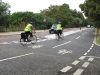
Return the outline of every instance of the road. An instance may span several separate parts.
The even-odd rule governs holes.
[[[94,30],[89,28],[90,29],[87,29],[73,33],[74,34],[67,35],[67,33],[63,35],[66,35],[63,40],[59,40],[59,41],[49,37],[53,37],[55,35],[45,36],[50,38],[45,38],[39,39],[37,43],[33,45],[32,44],[28,44],[25,46],[20,45],[20,44],[17,39],[17,41],[5,42],[5,40],[3,40],[0,44],[0,75],[100,75],[100,47],[96,45],[93,43],[94,39]],[[12,39],[14,39],[13,37]]]

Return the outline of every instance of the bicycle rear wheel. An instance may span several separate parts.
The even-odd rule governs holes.
[[[37,36],[36,35],[32,35],[34,36],[30,38],[32,44],[35,44],[37,41]]]

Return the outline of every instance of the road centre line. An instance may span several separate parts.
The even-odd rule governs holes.
[[[76,65],[81,61],[76,60],[71,64]]]
[[[68,71],[73,67],[70,66],[68,66],[66,67],[61,70],[59,70],[63,73],[67,72]]]
[[[89,62],[85,62],[82,66],[82,67],[86,68],[90,63]]]
[[[0,60],[0,61],[4,61],[14,59],[26,56],[34,54],[33,52],[31,53],[30,53],[22,55],[17,56],[4,59]]]
[[[77,69],[75,73],[72,75],[81,75],[81,73],[85,70],[81,69]]]
[[[66,42],[62,44],[52,47],[53,48],[54,48],[67,44],[73,41],[69,41],[67,42]]]

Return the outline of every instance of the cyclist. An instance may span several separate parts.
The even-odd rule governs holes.
[[[32,23],[28,23],[25,28],[24,30],[26,37],[27,41],[31,41],[32,40],[28,39],[29,35],[31,37],[33,37],[32,33],[33,27]],[[35,28],[34,31],[35,33]]]
[[[58,37],[59,39],[62,33],[63,28],[62,27],[61,22],[57,22],[59,23],[56,25],[56,33]]]

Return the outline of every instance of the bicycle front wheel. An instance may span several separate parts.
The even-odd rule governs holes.
[[[37,42],[37,36],[35,35],[34,34],[32,38],[31,36],[31,43],[34,44]]]

